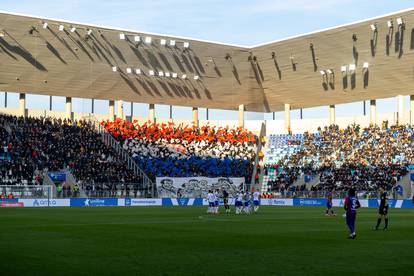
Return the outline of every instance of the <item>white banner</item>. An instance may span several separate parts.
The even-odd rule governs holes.
[[[24,207],[66,207],[70,206],[70,199],[57,199],[38,198],[34,199],[18,199],[18,202],[24,203]]]
[[[244,178],[224,178],[192,177],[177,178],[171,177],[156,177],[156,183],[158,192],[158,196],[162,198],[174,198],[178,197],[191,198],[205,198],[209,190],[216,190],[214,189],[226,190],[230,196],[235,196],[237,192],[244,187]]]

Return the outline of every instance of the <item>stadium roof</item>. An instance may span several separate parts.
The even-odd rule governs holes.
[[[237,109],[239,104],[244,104],[247,111],[282,111],[285,103],[290,104],[292,109],[344,103],[401,95],[414,94],[414,69],[412,61],[414,50],[414,8],[395,13],[251,47],[213,42],[181,37],[112,28],[4,12],[0,12],[0,90],[6,91],[86,98],[121,100],[146,103],[227,109]],[[146,37],[151,37],[151,44],[145,42]],[[170,46],[170,40],[176,41],[175,46]],[[388,21],[392,21],[392,28],[388,28]],[[135,42],[135,36],[139,36],[140,42]],[[351,70],[351,64],[355,64],[355,70]],[[184,47],[184,43],[189,43],[189,48]],[[142,74],[137,74],[136,69],[140,69]],[[121,39],[121,34],[125,34],[125,39]]]

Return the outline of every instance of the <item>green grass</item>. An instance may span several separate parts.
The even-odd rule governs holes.
[[[290,207],[262,207],[259,214],[247,216],[231,214],[209,215],[205,214],[206,207],[194,207],[62,208],[11,208],[0,209],[0,275],[202,275],[340,275],[357,273],[361,275],[410,275],[414,268],[414,210],[394,209],[390,210],[390,228],[388,232],[370,230],[376,220],[376,209],[363,209],[359,211],[357,223],[357,240],[347,240],[347,230],[344,219],[340,215],[336,217],[324,217],[322,208]]]

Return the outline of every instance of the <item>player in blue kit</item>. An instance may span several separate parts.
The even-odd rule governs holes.
[[[348,197],[346,197],[344,205],[344,208],[346,212],[346,222],[350,232],[349,239],[355,239],[356,237],[355,224],[357,212],[357,209],[361,207],[360,203],[357,198],[356,195],[355,189],[351,188],[348,192]]]
[[[260,203],[260,193],[257,189],[253,194],[253,199],[254,211],[256,214],[259,209]]]
[[[237,193],[236,198],[235,204],[236,210],[235,214],[240,214],[242,210],[243,206],[243,194],[241,191]]]
[[[215,197],[212,191],[210,190],[209,190],[207,195],[208,207],[207,213],[213,213],[214,215],[215,211],[215,207],[214,200],[215,202]]]
[[[329,192],[327,196],[327,207],[325,216],[335,216],[336,214],[334,212],[332,206],[333,208],[333,193],[331,192]]]

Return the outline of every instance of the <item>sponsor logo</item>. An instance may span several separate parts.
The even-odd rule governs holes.
[[[190,198],[177,198],[177,201],[178,205],[183,206],[184,206],[188,205],[189,199]]]
[[[52,199],[53,200],[43,199],[35,199],[33,202],[33,207],[50,206],[55,206],[57,205],[57,201]]]
[[[129,198],[125,198],[125,204],[124,202],[125,206],[131,206],[131,199]]]

